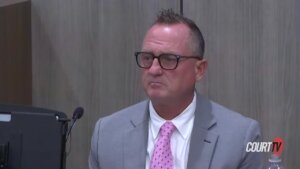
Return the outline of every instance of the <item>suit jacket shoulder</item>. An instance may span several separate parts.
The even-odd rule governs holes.
[[[143,120],[147,120],[147,116],[146,112],[148,112],[148,100],[144,100],[146,101],[143,101],[133,105],[120,110],[110,115],[99,119],[98,121],[102,121],[101,122],[102,127],[107,127],[105,126],[109,125],[109,127],[123,127],[128,126],[128,122],[130,122],[134,124],[136,124],[143,121]]]
[[[246,147],[248,142],[260,141],[261,136],[258,122],[252,119],[242,115],[218,104],[211,101],[212,107],[212,113],[216,121],[215,125],[209,130],[218,135],[218,141],[212,161],[212,168],[262,168],[262,153],[246,153]]]
[[[227,108],[214,102],[211,102],[212,106],[212,113],[213,115],[216,120],[216,125],[215,131],[219,133],[222,132],[234,136],[234,133],[232,132],[237,132],[238,134],[243,135],[247,133],[247,129],[249,129],[249,127],[254,125],[255,126],[259,127],[257,121],[242,115],[243,114],[238,113]]]
[[[97,121],[94,131],[91,143],[91,147],[89,159],[89,168],[91,169],[110,168],[108,169],[127,168],[142,168],[146,165],[144,164],[146,152],[146,143],[148,132],[147,128],[148,120],[148,101],[143,101],[132,106],[125,108],[110,115],[102,118]]]

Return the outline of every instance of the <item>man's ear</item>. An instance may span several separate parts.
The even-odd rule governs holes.
[[[208,63],[206,59],[201,59],[203,60],[198,60],[195,65],[195,70],[196,80],[198,81],[202,79],[203,78],[208,66]]]

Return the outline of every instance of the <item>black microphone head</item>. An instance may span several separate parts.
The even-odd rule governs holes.
[[[84,112],[84,109],[81,107],[77,107],[74,111],[72,119],[75,120],[76,118],[76,120],[81,118]]]

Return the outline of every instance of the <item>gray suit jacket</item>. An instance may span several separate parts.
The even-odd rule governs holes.
[[[263,165],[262,153],[248,153],[245,151],[247,142],[259,141],[260,137],[260,130],[257,122],[232,111],[215,103],[210,101],[198,94],[197,95],[197,102],[195,114],[194,126],[192,132],[187,169],[261,169]],[[145,163],[147,148],[149,116],[148,105],[149,101],[144,101],[124,109],[109,116],[101,119],[97,122],[93,135],[91,145],[91,149],[89,159],[89,169],[141,169],[145,168]]]

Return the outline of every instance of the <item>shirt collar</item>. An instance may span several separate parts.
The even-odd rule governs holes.
[[[196,107],[196,94],[194,91],[194,96],[192,102],[187,106],[185,110],[184,110],[177,116],[174,119],[170,120],[176,127],[177,130],[184,139],[186,139],[189,133],[188,132],[190,127],[194,126],[192,125],[188,125],[190,121],[193,125],[194,114]],[[151,101],[149,102],[150,122],[150,127],[152,134],[153,137],[156,138],[159,132],[160,128],[166,121],[166,120],[159,116],[155,110]]]

